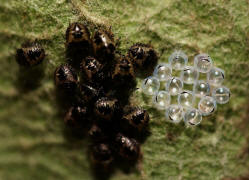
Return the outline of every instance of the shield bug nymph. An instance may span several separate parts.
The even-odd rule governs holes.
[[[133,66],[129,58],[125,56],[121,56],[117,61],[114,71],[112,75],[112,79],[115,81],[117,81],[117,83],[121,81],[126,81],[126,83],[129,82],[134,81],[135,78]]]
[[[113,98],[103,97],[96,101],[95,106],[95,112],[99,117],[104,119],[106,120],[110,120],[114,117],[118,115],[119,115],[120,111],[120,106],[118,100]]]
[[[90,32],[89,31],[87,27],[83,24],[76,22],[71,24],[70,24],[66,31],[66,44],[67,46],[75,44],[87,45],[91,44]]]
[[[142,131],[146,129],[149,123],[150,118],[148,112],[142,108],[138,107],[128,107],[122,118],[122,125],[123,123],[125,128],[126,126],[128,130],[129,129],[132,128],[137,130],[141,132]]]
[[[17,49],[16,55],[16,59],[19,64],[23,66],[34,66],[40,64],[44,59],[46,55],[45,56],[45,51],[41,45],[37,42],[36,41],[34,42],[23,44],[21,48],[19,49]]]
[[[114,54],[116,47],[114,40],[114,36],[111,30],[102,30],[100,29],[94,33],[93,40],[93,48],[95,55],[102,63],[107,64],[111,62],[112,62],[113,58],[114,58]]]
[[[115,140],[115,144],[116,142],[117,149],[116,149],[119,155],[125,159],[132,160],[137,160],[141,155],[140,146],[138,142],[135,139],[129,138],[119,133],[116,137]]]
[[[92,52],[92,44],[90,32],[87,27],[84,24],[77,22],[70,24],[66,31],[66,52],[67,58],[70,64],[74,66],[74,68],[78,69],[79,65],[81,60],[87,56]]]
[[[66,91],[67,92],[74,92],[76,89],[78,85],[78,78],[76,73],[74,69],[70,66],[66,64],[60,66],[55,70],[54,77],[55,83],[57,87]]]
[[[158,57],[157,53],[151,45],[147,44],[139,43],[137,43],[130,47],[130,48],[128,51],[128,55],[131,59],[132,62],[136,68],[137,69],[141,70],[144,69],[148,70],[149,69],[153,70],[154,66],[157,64],[158,58]]]
[[[103,65],[95,58],[90,56],[82,60],[80,68],[84,76],[83,77],[86,81],[91,82],[96,84],[100,84],[104,82],[108,77],[108,73],[105,73],[103,69]]]

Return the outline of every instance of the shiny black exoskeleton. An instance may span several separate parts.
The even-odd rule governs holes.
[[[91,57],[88,57],[84,59],[83,60],[81,63],[81,68],[80,68],[83,75],[83,78],[87,81],[98,85],[107,83],[107,82],[109,78],[109,73],[104,71],[103,65],[95,58]]]
[[[133,65],[128,57],[124,56],[121,55],[117,60],[117,62],[115,66],[114,70],[112,74],[113,85],[120,88],[129,88],[129,89],[134,87],[136,83],[135,82],[135,77]]]
[[[103,88],[96,86],[95,86],[91,84],[81,84],[80,87],[81,96],[85,102],[90,103],[95,103],[99,98],[104,96],[105,94]]]
[[[114,117],[118,116],[120,112],[120,105],[117,99],[105,97],[101,97],[103,98],[98,99],[95,104],[95,112],[98,117],[109,121]]]
[[[123,127],[126,128],[127,131],[132,129],[138,131],[142,132],[140,131],[146,130],[147,127],[149,123],[150,118],[148,112],[142,108],[138,107],[130,107],[126,109],[126,111],[123,116],[121,122]]]
[[[114,40],[114,36],[110,29],[109,31],[103,30],[99,30],[95,32],[93,38],[93,48],[95,56],[96,56],[101,63],[106,64],[110,64],[113,60],[116,47]]]
[[[85,25],[81,23],[76,22],[71,24],[70,24],[66,31],[66,45],[67,47],[72,46],[76,46],[78,45],[88,47],[91,43],[91,37],[90,33],[88,29]]]
[[[84,74],[85,76],[86,74],[87,79],[91,81],[94,80],[95,80],[95,78],[100,71],[101,71],[102,67],[102,66],[96,58],[92,57],[88,56],[90,57],[85,58],[81,63],[81,70]]]
[[[54,76],[55,84],[58,88],[63,90],[67,92],[74,92],[76,90],[78,83],[78,78],[76,73],[74,69],[70,66],[66,64],[58,67],[55,71]]]
[[[37,42],[33,42],[29,43],[23,44],[21,48],[16,50],[16,60],[20,65],[25,66],[34,66],[39,64],[44,60],[45,56],[45,51],[41,45]]]
[[[157,64],[158,58],[157,52],[156,52],[152,46],[148,44],[137,43],[130,47],[130,48],[128,51],[128,55],[130,58],[136,69],[137,70],[142,70],[144,71],[153,70],[155,65]]]
[[[123,158],[129,160],[137,160],[140,156],[141,155],[140,146],[138,142],[135,139],[129,138],[119,133],[120,134],[117,134],[115,139],[116,149],[119,155]]]
[[[88,29],[84,24],[77,22],[70,24],[66,31],[66,52],[67,58],[69,62],[74,68],[78,69],[80,64],[81,60],[87,56],[92,53],[92,46],[91,35]]]

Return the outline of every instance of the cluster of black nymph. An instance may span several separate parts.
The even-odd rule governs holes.
[[[77,22],[69,25],[66,31],[66,56],[67,62],[56,68],[54,75],[54,79],[57,90],[62,96],[63,101],[68,102],[66,106],[64,120],[67,128],[73,131],[85,131],[90,140],[91,144],[90,149],[92,163],[97,166],[108,167],[116,161],[122,161],[135,162],[141,158],[140,144],[143,138],[148,131],[149,115],[147,111],[140,107],[132,105],[129,101],[129,97],[136,88],[136,75],[147,71],[156,65],[158,58],[157,54],[151,45],[139,43],[132,45],[124,56],[118,51],[115,39],[111,29],[98,28],[92,34],[86,25]],[[44,56],[40,57],[44,50],[40,54],[36,52],[32,52],[32,46],[29,53],[26,46],[17,52],[18,60],[21,64],[38,64]],[[36,48],[39,45],[35,44]]]

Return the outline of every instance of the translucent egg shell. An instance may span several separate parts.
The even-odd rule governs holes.
[[[165,91],[160,91],[154,95],[153,98],[153,103],[156,108],[162,110],[166,109],[170,104],[171,100],[171,97],[169,93]]]
[[[196,81],[193,87],[193,91],[195,95],[195,96],[199,97],[206,96],[210,94],[210,86],[208,82],[201,80],[197,81]]]
[[[195,55],[194,61],[194,65],[197,70],[198,71],[204,73],[206,73],[210,71],[213,65],[211,57],[207,54],[200,54],[196,56]]]
[[[153,75],[159,79],[159,81],[167,81],[169,78],[170,80],[170,78],[172,74],[172,70],[170,65],[165,63],[164,63],[157,65],[154,70]]]
[[[187,126],[195,126],[201,123],[202,119],[202,115],[201,115],[200,111],[194,108],[192,109],[188,109],[184,115],[184,121]]]
[[[182,90],[183,86],[183,83],[181,79],[177,77],[173,77],[167,81],[166,86],[166,91],[170,93],[169,94],[174,96],[179,94]]]
[[[166,110],[166,111],[165,115],[167,120],[174,123],[179,123],[183,118],[183,108],[181,106],[174,104],[170,105]]]
[[[199,76],[199,72],[197,71],[195,67],[191,66],[187,66],[182,70],[181,74],[181,78],[184,83],[189,84],[194,84],[194,82],[198,80]]]
[[[179,95],[178,93],[178,104],[182,106],[184,108],[192,108],[192,107],[194,103],[195,98],[193,92],[187,90],[183,90]]]
[[[188,58],[186,54],[181,51],[175,51],[174,54],[173,52],[169,58],[169,64],[171,65],[172,69],[178,70],[182,70],[186,65],[188,62]]]
[[[142,84],[142,90],[144,94],[149,95],[153,95],[158,92],[159,88],[160,88],[160,84],[159,79],[153,76],[149,76],[151,77],[147,77],[146,80],[145,78]]]
[[[212,96],[216,101],[219,104],[224,104],[228,102],[230,98],[230,90],[226,87],[222,86],[224,87],[219,87],[213,90],[212,95]]]
[[[214,67],[215,68],[213,68],[208,72],[207,76],[207,80],[210,84],[214,86],[218,86],[222,84],[224,80],[225,76],[224,71],[222,69]]]
[[[217,107],[216,102],[214,98],[209,96],[204,96],[204,98],[203,96],[198,104],[198,108],[202,115],[205,116],[212,114],[214,111],[215,113],[215,111]]]

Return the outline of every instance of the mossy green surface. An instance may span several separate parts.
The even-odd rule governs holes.
[[[64,34],[69,22],[80,20],[90,25],[92,29],[96,26],[111,26],[116,37],[121,42],[120,49],[124,54],[129,46],[136,42],[151,43],[160,54],[160,62],[166,62],[169,55],[176,49],[181,49],[189,55],[190,63],[193,63],[193,58],[197,53],[206,52],[213,58],[215,65],[225,70],[226,74],[225,85],[231,89],[232,95],[229,103],[218,107],[218,111],[212,116],[204,119],[201,125],[195,128],[185,128],[183,124],[177,125],[170,124],[165,121],[163,113],[152,108],[147,99],[137,90],[132,100],[148,109],[152,118],[150,125],[152,134],[142,146],[144,158],[137,170],[128,174],[118,170],[113,173],[110,179],[115,180],[141,179],[146,180],[178,180],[183,179],[218,180],[228,176],[237,177],[249,173],[248,143],[249,81],[249,0],[138,0],[48,0],[44,1],[36,0],[0,0],[0,162],[0,180],[16,180],[20,179],[31,180],[67,179],[74,180],[82,179],[87,180],[93,179],[87,152],[88,142],[84,139],[65,139],[63,128],[64,124],[56,102],[53,80],[53,73],[57,65],[65,62]],[[41,80],[37,79],[39,85],[27,90],[25,85],[30,85],[30,80],[37,81],[20,68],[15,61],[15,50],[25,41],[39,39],[45,49],[47,56],[43,64],[44,68],[44,76]],[[141,83],[141,79],[138,79],[138,87]],[[35,73],[36,69],[28,71]]]

